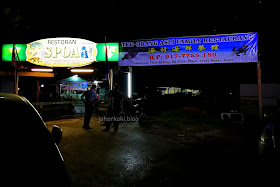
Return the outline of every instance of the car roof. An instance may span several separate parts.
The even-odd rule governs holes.
[[[20,105],[18,104],[23,104],[27,105],[28,104],[26,99],[25,98],[15,94],[7,93],[1,93],[0,91],[0,102],[1,106],[3,104],[7,105],[8,104],[15,104]]]
[[[25,118],[28,117],[33,119],[39,120],[44,124],[44,122],[43,120],[36,109],[34,107],[27,99],[22,96],[16,95],[17,94],[5,93],[0,93],[0,113],[3,114],[3,119],[7,118],[5,119],[9,120],[16,121],[16,120],[21,121],[21,118]]]
[[[46,127],[37,111],[29,101],[23,97],[18,95],[6,93],[0,93],[0,96],[1,132],[0,140],[1,154],[3,158],[3,162],[1,162],[1,169],[5,172],[4,177],[0,178],[2,183],[2,180],[11,186],[18,186],[22,184],[27,184],[33,186],[50,186],[65,180],[63,170],[63,158],[50,133]],[[48,175],[54,175],[49,179]]]

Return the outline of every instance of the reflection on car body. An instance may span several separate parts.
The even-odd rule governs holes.
[[[36,110],[28,100],[20,96],[12,94],[0,93],[1,134],[1,152],[3,157],[1,167],[2,171],[1,180],[2,183],[8,186],[72,186],[72,184],[76,185],[74,180],[65,167],[63,158],[55,142],[59,143],[61,136],[59,139],[60,133],[58,127],[54,127],[53,133],[54,139],[48,130],[44,122]]]

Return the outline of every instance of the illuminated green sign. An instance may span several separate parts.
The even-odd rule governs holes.
[[[2,61],[11,61],[12,58],[13,44],[3,44],[2,47]],[[25,54],[27,46],[26,44],[15,44],[15,47],[18,54],[18,56],[21,62],[22,61],[26,61],[26,54]]]
[[[107,53],[108,61],[118,61],[119,59],[119,44],[117,43],[107,43]],[[12,57],[12,54],[13,44],[3,44],[2,47],[2,61],[11,61]],[[96,43],[97,53],[96,57],[96,61],[106,61],[106,58],[105,43]],[[26,53],[27,45],[25,44],[15,44],[16,46],[16,50],[17,50],[20,61],[27,61]],[[61,50],[57,52],[59,52],[63,55],[65,51],[65,50],[63,47],[64,51],[60,49]],[[44,56],[50,54],[45,52],[44,52]],[[38,54],[34,52],[34,56],[36,54]],[[53,45],[55,44],[51,43],[49,43]],[[40,65],[42,64],[38,64],[36,65]],[[28,55],[30,53],[29,51]],[[53,53],[55,52],[54,50]]]
[[[119,47],[118,43],[108,43],[106,44],[107,46],[107,53],[108,61],[118,61],[119,59]],[[97,43],[96,48],[97,46],[97,50],[98,52],[96,58],[97,61],[106,61],[106,59],[105,43]]]

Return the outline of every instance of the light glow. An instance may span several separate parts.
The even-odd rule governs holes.
[[[77,75],[73,75],[72,78],[74,81],[78,80],[78,75],[76,74]]]
[[[132,73],[128,72],[128,98],[131,98],[131,74]]]
[[[15,48],[18,54],[19,52],[20,54],[21,47],[15,47]],[[11,52],[12,54],[13,47],[9,47],[10,54]]]
[[[74,72],[81,72],[84,73],[82,72],[87,73],[94,72],[94,70],[92,69],[72,69],[69,71]]]
[[[53,69],[42,69],[36,68],[32,68],[31,71],[40,72],[53,72]]]

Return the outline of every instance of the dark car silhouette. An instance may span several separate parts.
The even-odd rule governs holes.
[[[259,142],[259,155],[261,160],[270,161],[279,164],[280,162],[280,114],[280,108],[269,117],[271,118],[267,120],[267,121],[266,125],[262,131],[261,134]]]
[[[0,145],[1,153],[1,183],[5,186],[75,186],[78,184],[66,169],[65,167],[63,158],[57,146],[62,136],[62,131],[56,126],[53,127],[51,135],[41,117],[37,111],[28,100],[23,97],[14,94],[0,93],[0,105],[1,127],[1,147]]]

